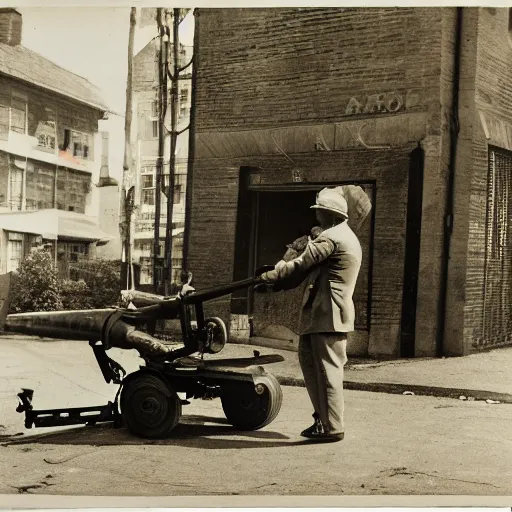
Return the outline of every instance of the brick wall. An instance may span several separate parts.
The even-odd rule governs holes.
[[[0,11],[0,42],[15,46],[21,44],[22,28],[22,19],[21,14],[14,9],[8,8],[2,8]]]
[[[459,131],[457,136],[454,187],[453,216],[453,228],[450,245],[446,309],[446,319],[443,350],[445,355],[460,355],[464,353],[466,302],[468,291],[466,284],[468,245],[469,241],[469,224],[468,219],[470,204],[470,191],[473,172],[473,145],[475,114],[475,86],[476,66],[478,9],[464,8],[462,13],[461,28],[460,69],[458,91],[458,111]]]
[[[422,228],[419,267],[418,294],[418,304],[416,322],[416,338],[415,355],[419,357],[433,355],[437,338],[439,317],[443,313],[440,309],[440,297],[442,285],[444,226],[443,218],[445,214],[447,195],[447,187],[451,152],[450,133],[450,120],[452,113],[454,64],[455,66],[456,9],[445,8],[441,11],[440,36],[441,51],[440,58],[440,102],[440,109],[434,109],[431,118],[432,127],[430,133],[423,142],[426,158],[424,173],[424,189],[422,209]]]
[[[152,41],[147,44],[134,58],[133,67],[133,93],[148,91],[146,90],[151,89],[153,85],[158,84],[158,50],[156,42]],[[153,95],[156,99],[156,91],[153,91]],[[154,19],[152,23],[156,23]]]
[[[372,152],[358,151],[331,153],[327,155],[309,154],[292,155],[297,164],[306,169],[312,169],[305,174],[308,182],[333,182],[353,179],[354,169],[358,169],[358,178],[362,180],[376,180],[377,187],[375,237],[375,254],[372,296],[372,328],[370,347],[376,353],[397,354],[402,294],[404,239],[407,189],[408,151],[403,149],[399,151]],[[190,244],[189,269],[193,272],[195,285],[199,289],[206,289],[212,286],[233,281],[233,259],[235,243],[236,212],[239,182],[239,170],[241,166],[254,165],[267,169],[267,183],[290,184],[290,173],[287,167],[283,168],[282,158],[274,156],[240,159],[227,159],[198,162],[194,169],[194,183],[191,219],[192,226]],[[229,316],[229,302],[222,298],[209,304],[207,310],[228,320]],[[212,184],[212,174],[216,180]]]
[[[203,287],[231,281],[239,170],[242,165],[268,167],[279,182],[279,172],[289,164],[275,147],[269,148],[263,142],[263,135],[254,134],[254,150],[251,156],[233,157],[237,146],[244,146],[249,130],[265,133],[272,129],[344,122],[356,119],[374,119],[388,114],[376,108],[363,111],[368,98],[384,93],[398,93],[404,98],[406,112],[424,112],[428,133],[417,139],[425,147],[424,232],[421,245],[420,282],[425,286],[418,299],[419,322],[417,331],[424,340],[420,353],[431,356],[435,337],[441,258],[446,175],[450,147],[446,145],[447,117],[451,101],[450,79],[452,59],[448,52],[442,61],[442,53],[453,49],[454,12],[450,9],[395,8],[281,9],[199,9],[197,23],[196,142],[210,139],[210,155],[197,149],[194,162],[189,267],[194,273],[196,285]],[[397,354],[401,306],[408,169],[408,155],[414,146],[404,145],[386,151],[343,147],[342,143],[335,152],[314,154],[306,146],[290,153],[297,164],[313,173],[317,182],[372,178],[377,180],[376,226],[371,345],[374,353]],[[230,145],[212,141],[221,131],[234,133]],[[405,130],[408,120],[396,113],[398,131]],[[389,130],[380,138],[391,143],[396,132]],[[220,301],[218,306],[227,316],[229,303]],[[349,107],[362,103],[361,112]]]
[[[473,162],[470,195],[470,207],[468,212],[469,232],[469,241],[467,255],[467,272],[465,318],[465,351],[469,352],[509,343],[512,339],[512,332],[503,333],[494,341],[487,339],[483,329],[484,308],[491,312],[498,304],[484,304],[484,293],[486,222],[486,212],[488,193],[489,143],[512,152],[512,34],[509,29],[509,9],[479,8],[472,13],[475,20],[475,30],[478,35],[475,66],[475,107],[473,123],[472,158]]]
[[[344,117],[346,104],[353,95],[362,96],[395,90],[419,92],[422,99],[421,103],[435,111],[439,86],[441,11],[437,9],[401,8],[369,9],[365,8],[275,9],[199,9],[198,22],[199,38],[196,101],[197,114],[196,127],[197,131],[239,128],[276,126],[334,120]],[[438,122],[432,117],[432,126]]]

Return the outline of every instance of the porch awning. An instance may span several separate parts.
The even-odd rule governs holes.
[[[39,235],[48,240],[73,240],[77,241],[106,243],[112,239],[112,236],[102,231],[99,226],[96,218],[77,213],[54,209],[45,209],[47,210],[0,213],[0,228],[7,231]]]

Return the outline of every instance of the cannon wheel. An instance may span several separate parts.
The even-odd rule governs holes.
[[[215,354],[220,352],[224,347],[227,341],[227,331],[226,326],[222,319],[215,317],[210,317],[205,320],[205,322],[209,340],[206,348],[208,353]]]
[[[281,408],[282,402],[282,391],[279,383],[273,375],[269,374],[258,378],[255,384],[244,385],[236,388],[230,389],[220,397],[224,413],[229,423],[235,427],[242,430],[257,430],[262,428],[272,422],[277,416]]]
[[[143,372],[129,379],[123,386],[120,399],[121,413],[128,430],[134,435],[145,438],[162,438],[168,436],[178,423],[181,415],[181,401],[170,385],[162,378],[156,375]]]

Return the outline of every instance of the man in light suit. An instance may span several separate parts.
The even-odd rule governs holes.
[[[348,217],[347,201],[339,189],[326,188],[318,193],[316,203],[312,208],[316,209],[316,217],[323,230],[317,238],[310,241],[301,255],[289,261],[280,261],[272,271],[263,274],[263,279],[274,283],[274,290],[292,288],[307,279],[307,284],[302,303],[300,326],[299,359],[305,382],[314,410],[314,424],[302,432],[302,436],[320,441],[341,441],[344,437],[344,427],[343,368],[347,361],[346,347],[347,333],[354,330],[355,310],[352,297],[361,265],[362,253],[359,241],[347,223]]]

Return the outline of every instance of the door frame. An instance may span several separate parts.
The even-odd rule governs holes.
[[[400,328],[399,353],[400,357],[414,358],[416,350],[416,339],[419,269],[419,262],[421,246],[423,194],[424,188],[424,174],[425,154],[423,148],[419,147],[410,153],[408,175],[408,189],[405,240],[404,267],[402,290],[402,306]],[[405,330],[407,315],[412,319],[408,334]]]
[[[248,263],[248,275],[254,275],[255,270],[256,254],[258,239],[260,196],[259,192],[284,192],[317,191],[327,187],[350,185],[369,185],[372,191],[371,197],[372,207],[370,215],[370,235],[368,251],[368,279],[367,302],[367,314],[365,331],[370,335],[371,327],[372,305],[373,275],[374,254],[375,220],[377,192],[377,185],[376,180],[350,180],[298,183],[276,184],[252,184],[250,178],[248,176],[240,180],[240,187],[244,187],[245,191],[240,190],[239,199],[239,205],[241,200],[251,200],[252,221],[250,231]],[[246,313],[250,319],[252,317],[254,304],[254,291],[251,287],[247,292],[247,306]],[[241,173],[245,171],[249,175],[251,168],[242,168]]]

